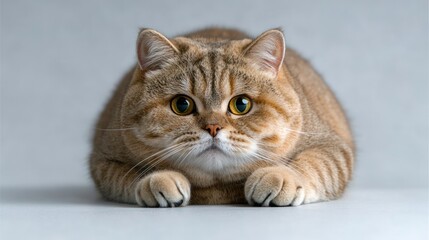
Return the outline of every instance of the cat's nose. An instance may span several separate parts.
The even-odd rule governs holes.
[[[222,127],[220,125],[216,124],[208,124],[204,129],[208,131],[212,137],[215,137],[217,135],[218,131],[222,129]]]

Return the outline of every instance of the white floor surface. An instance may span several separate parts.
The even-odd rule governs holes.
[[[330,202],[311,204],[297,207],[271,208],[252,207],[243,205],[225,206],[191,206],[171,209],[141,208],[130,205],[107,202],[101,199],[92,187],[60,186],[48,188],[1,188],[0,214],[1,218],[0,233],[1,239],[99,239],[107,240],[112,239],[202,239],[265,239],[390,239],[428,239],[428,194],[426,189],[370,189],[350,189],[342,199]]]

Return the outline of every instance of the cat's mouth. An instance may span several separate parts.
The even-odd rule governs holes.
[[[224,151],[220,148],[219,143],[219,141],[210,141],[212,142],[208,144],[210,145],[199,154],[199,155],[208,154],[224,154],[226,155]]]

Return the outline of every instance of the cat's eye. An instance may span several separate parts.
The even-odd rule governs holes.
[[[244,95],[240,95],[231,99],[231,100],[229,103],[229,110],[232,114],[239,115],[243,115],[247,113],[251,110],[252,104],[251,99]]]
[[[179,95],[172,99],[171,103],[171,107],[172,111],[178,115],[180,115],[182,116],[191,114],[194,110],[195,106],[194,102],[190,97],[183,95]]]

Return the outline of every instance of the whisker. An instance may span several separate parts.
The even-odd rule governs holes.
[[[289,128],[285,127],[283,127],[289,131],[294,132],[305,135],[315,135],[326,134],[323,132],[309,132],[296,130]]]
[[[285,156],[278,156],[277,154],[267,151],[263,149],[259,149],[261,150],[265,153],[263,154],[271,155],[275,155],[278,157],[280,157],[276,160],[281,162],[286,165],[284,166],[290,167],[290,169],[297,171],[299,174],[304,175],[309,175],[313,178],[318,180],[318,176],[317,176],[313,173],[310,171],[308,171],[301,166],[297,164],[294,160]],[[263,160],[267,160],[266,156]]]
[[[108,129],[100,128],[96,128],[97,131],[124,131],[138,129],[135,127],[131,128],[119,128],[115,129],[115,128]]]
[[[319,180],[317,179],[321,178],[312,171],[309,171],[303,168],[302,166],[298,165],[298,163],[294,162],[291,161],[287,166],[291,168],[289,169],[295,170],[300,174],[304,176],[308,175],[315,180]]]
[[[169,157],[182,150],[183,150],[184,145],[186,145],[186,143],[181,143],[176,145],[181,145],[179,146],[175,146],[177,147],[173,149],[169,149],[171,150],[167,152],[158,157],[157,159],[151,160],[150,166],[143,171],[135,178],[130,186],[131,186],[139,179],[148,172],[152,170],[154,167],[158,165],[163,161]],[[145,166],[147,166],[146,164]]]
[[[179,168],[181,164],[185,162],[186,159],[196,148],[195,144],[194,146],[192,146],[188,152],[183,158],[181,161],[179,157],[179,160],[177,164],[178,169]]]
[[[123,182],[126,176],[134,169],[139,165],[145,161],[160,154],[162,154],[169,151],[170,150],[176,147],[180,146],[181,143],[179,143],[163,149],[147,157],[140,161],[128,170],[124,175],[121,180],[121,182]],[[153,159],[146,163],[149,164]]]

